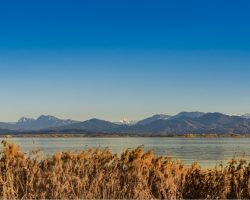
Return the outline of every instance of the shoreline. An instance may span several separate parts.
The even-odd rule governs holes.
[[[177,134],[162,135],[158,134],[153,135],[147,134],[107,134],[103,133],[87,134],[57,134],[59,133],[49,134],[44,133],[30,134],[25,133],[23,134],[4,134],[0,135],[0,138],[134,138],[132,137],[137,138],[139,137],[144,138],[160,138],[158,137],[165,138],[184,138],[188,139],[197,138],[250,138],[250,134],[181,134],[183,135]]]

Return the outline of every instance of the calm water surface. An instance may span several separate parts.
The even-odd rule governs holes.
[[[113,152],[119,154],[127,148],[134,148],[143,145],[146,150],[152,149],[157,156],[165,156],[170,155],[176,159],[181,159],[187,166],[197,160],[203,166],[213,166],[220,163],[220,161],[227,163],[231,158],[235,157],[245,156],[248,161],[250,161],[250,138],[151,138],[103,138],[98,138],[10,138],[7,140],[11,142],[15,141],[20,145],[23,151],[27,152],[38,147],[42,150],[43,154],[50,155],[56,152],[67,151],[79,151],[87,148],[94,147],[104,148],[107,147],[111,148]]]

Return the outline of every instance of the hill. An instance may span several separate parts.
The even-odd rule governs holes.
[[[22,118],[16,123],[0,123],[0,132],[16,132],[20,133],[24,132],[27,133],[31,132],[48,133],[52,132],[61,133],[108,133],[131,134],[147,134],[154,135],[177,134],[187,134],[191,133],[196,134],[246,134],[250,133],[250,119],[240,116],[231,116],[220,113],[212,113],[190,112],[183,112],[174,116],[164,115],[155,115],[140,121],[135,124],[119,124],[99,119],[91,119],[86,121],[80,122],[72,120],[62,120],[52,116],[45,116],[43,115],[36,119]]]

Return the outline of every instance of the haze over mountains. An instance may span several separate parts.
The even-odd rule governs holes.
[[[20,130],[39,130],[54,127],[56,127],[68,125],[75,123],[79,122],[78,121],[70,120],[69,119],[65,120],[59,119],[53,116],[47,115],[48,116],[42,115],[36,119],[23,117],[19,119],[16,123],[0,123],[0,129]]]
[[[24,117],[14,123],[0,123],[0,133],[4,134],[7,133],[26,133],[33,132],[46,133],[50,132],[55,133],[81,133],[85,132],[102,133],[112,133],[145,134],[155,134],[159,135],[170,134],[179,134],[194,133],[204,134],[209,133],[224,134],[229,133],[246,134],[250,133],[250,115],[246,114],[241,116],[231,116],[220,113],[185,112],[182,112],[174,116],[159,114],[142,120],[137,122],[133,121],[125,120],[116,123],[98,119],[91,119],[83,122],[67,119],[68,120],[59,119],[55,117],[42,115],[36,119],[32,119]]]

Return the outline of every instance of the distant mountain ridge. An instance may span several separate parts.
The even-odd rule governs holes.
[[[120,120],[119,122],[114,122],[115,124],[122,125],[127,125],[131,126],[137,124],[135,123],[139,123],[138,122],[134,120],[122,119],[124,120]]]
[[[0,123],[0,129],[19,130],[39,130],[54,127],[58,127],[68,125],[75,123],[79,122],[78,121],[70,120],[69,119],[65,120],[59,119],[53,116],[47,115],[42,115],[36,119],[23,117],[19,119],[16,123]]]
[[[182,112],[176,115],[171,117],[170,119],[185,118],[197,118],[202,116],[206,114],[207,113],[199,112]]]
[[[248,113],[246,114],[240,116],[247,119],[250,119],[250,113]]]
[[[64,126],[52,129],[55,130],[82,130],[86,131],[101,132],[111,131],[119,128],[123,126],[108,121],[96,119],[95,118],[82,122],[76,123],[69,125]]]
[[[91,119],[83,122],[67,119],[69,120],[64,120],[48,115],[42,115],[36,119],[32,119],[23,117],[15,123],[0,123],[0,133],[8,132],[20,132],[39,131],[40,133],[47,132],[52,132],[63,133],[67,132],[74,133],[83,132],[108,133],[150,134],[153,135],[175,134],[200,133],[198,134],[214,133],[218,134],[223,133],[233,133],[250,134],[250,119],[247,115],[237,116],[231,116],[220,113],[185,112],[182,112],[173,116],[161,114],[153,115],[153,116],[137,122],[131,121],[125,121],[120,123],[116,123],[98,119]]]
[[[146,125],[158,120],[167,120],[172,117],[170,115],[158,114],[156,115],[152,115],[154,116],[145,119],[138,122],[137,121],[137,125]]]

